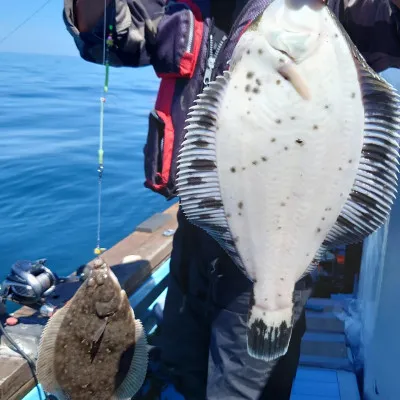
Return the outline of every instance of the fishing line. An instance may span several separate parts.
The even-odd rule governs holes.
[[[0,320],[0,331],[3,336],[7,339],[14,348],[17,353],[18,353],[26,360],[29,367],[34,380],[35,386],[37,389],[38,395],[40,400],[44,399],[40,390],[39,383],[36,373],[36,368],[35,363],[22,349],[16,342],[9,334],[5,329],[2,322]],[[49,398],[45,392],[45,399],[49,399]]]
[[[37,14],[49,4],[52,0],[48,0],[46,1],[28,17],[21,23],[17,26],[11,31],[3,37],[0,40],[0,44],[1,44],[13,34],[17,31],[24,25],[28,22]]]
[[[108,26],[109,33],[107,37],[107,0],[104,0],[103,36],[103,64],[105,67],[105,75],[103,89],[103,94],[100,98],[100,116],[99,139],[98,162],[98,199],[97,222],[97,245],[93,252],[97,255],[102,254],[106,249],[100,245],[101,243],[101,217],[102,195],[102,179],[104,168],[104,111],[106,99],[106,94],[108,93],[109,77],[109,50],[113,45],[112,33],[113,31],[113,24]]]

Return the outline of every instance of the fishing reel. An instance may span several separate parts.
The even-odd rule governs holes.
[[[7,300],[20,304],[34,307],[43,305],[46,301],[46,297],[53,293],[57,285],[62,282],[67,278],[60,278],[46,266],[46,259],[40,259],[35,261],[24,260],[20,260],[12,265],[10,274],[6,278],[0,286],[0,299],[3,303]]]

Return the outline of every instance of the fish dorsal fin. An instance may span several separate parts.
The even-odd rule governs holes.
[[[40,383],[45,391],[51,393],[61,400],[65,400],[69,399],[69,396],[63,392],[56,379],[55,370],[53,364],[57,338],[61,325],[68,310],[69,305],[67,303],[53,315],[48,321],[42,333],[39,345],[36,366],[37,374],[39,383]]]
[[[400,97],[395,88],[387,82],[368,66],[365,60],[334,15],[329,11],[346,38],[356,63],[363,99],[365,114],[364,139],[362,153],[356,178],[348,198],[335,224],[327,236],[324,245],[331,246],[360,242],[383,225],[388,217],[397,192],[399,153],[400,109]]]
[[[134,352],[128,373],[118,389],[117,390],[113,400],[130,400],[139,390],[143,384],[147,373],[148,357],[147,340],[144,328],[140,320],[135,319],[135,347]]]
[[[235,247],[235,243],[230,232],[227,217],[225,213],[219,186],[216,155],[216,134],[219,109],[227,86],[230,79],[230,73],[225,71],[223,76],[219,76],[205,88],[195,101],[195,105],[191,107],[186,122],[186,133],[178,157],[177,189],[183,212],[192,223],[203,229],[215,239],[234,261],[238,267],[244,271],[243,265]]]

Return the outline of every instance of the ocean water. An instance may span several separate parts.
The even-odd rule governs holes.
[[[99,133],[99,102],[104,80],[104,67],[86,62],[77,57],[14,54],[0,53],[0,282],[15,261],[21,259],[47,258],[49,267],[61,275],[69,274],[80,265],[93,258],[93,249],[96,245],[97,209],[97,156]],[[102,246],[108,248],[132,232],[138,224],[156,212],[163,210],[172,204],[144,187],[143,151],[147,130],[148,114],[154,104],[159,83],[152,69],[147,67],[138,69],[111,69],[109,91],[107,96],[105,120],[105,167],[103,181],[102,216]],[[391,70],[383,75],[399,88],[399,71]]]
[[[104,77],[104,67],[88,63],[77,57],[15,54],[0,53],[0,283],[16,259],[47,258],[49,267],[61,275],[69,274],[79,266],[93,258],[93,250],[96,245],[98,176],[97,171],[97,156],[99,137],[99,113]],[[132,232],[138,224],[156,212],[162,211],[172,204],[144,187],[143,150],[147,132],[148,114],[154,104],[159,83],[152,69],[147,67],[138,69],[111,69],[105,116],[103,195],[102,200],[102,246],[108,248]]]

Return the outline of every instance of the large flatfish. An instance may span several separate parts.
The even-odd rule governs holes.
[[[41,339],[38,356],[37,367],[38,380],[46,391],[57,396],[59,400],[65,399],[76,400],[92,399],[101,400],[128,400],[138,391],[143,383],[147,370],[148,360],[146,336],[141,322],[136,319],[126,294],[109,266],[100,257],[95,262],[87,278],[69,302],[51,317],[44,330]]]
[[[367,64],[329,8],[321,0],[275,0],[250,25],[240,38],[230,61],[230,68],[202,91],[191,108],[187,121],[185,138],[179,154],[177,185],[183,211],[189,220],[205,230],[218,241],[235,262],[254,283],[253,296],[249,309],[247,339],[249,354],[259,359],[274,360],[287,352],[293,325],[293,294],[295,283],[314,265],[313,260],[326,246],[360,241],[384,223],[396,194],[397,180],[399,113],[399,97],[394,88],[376,74]]]

